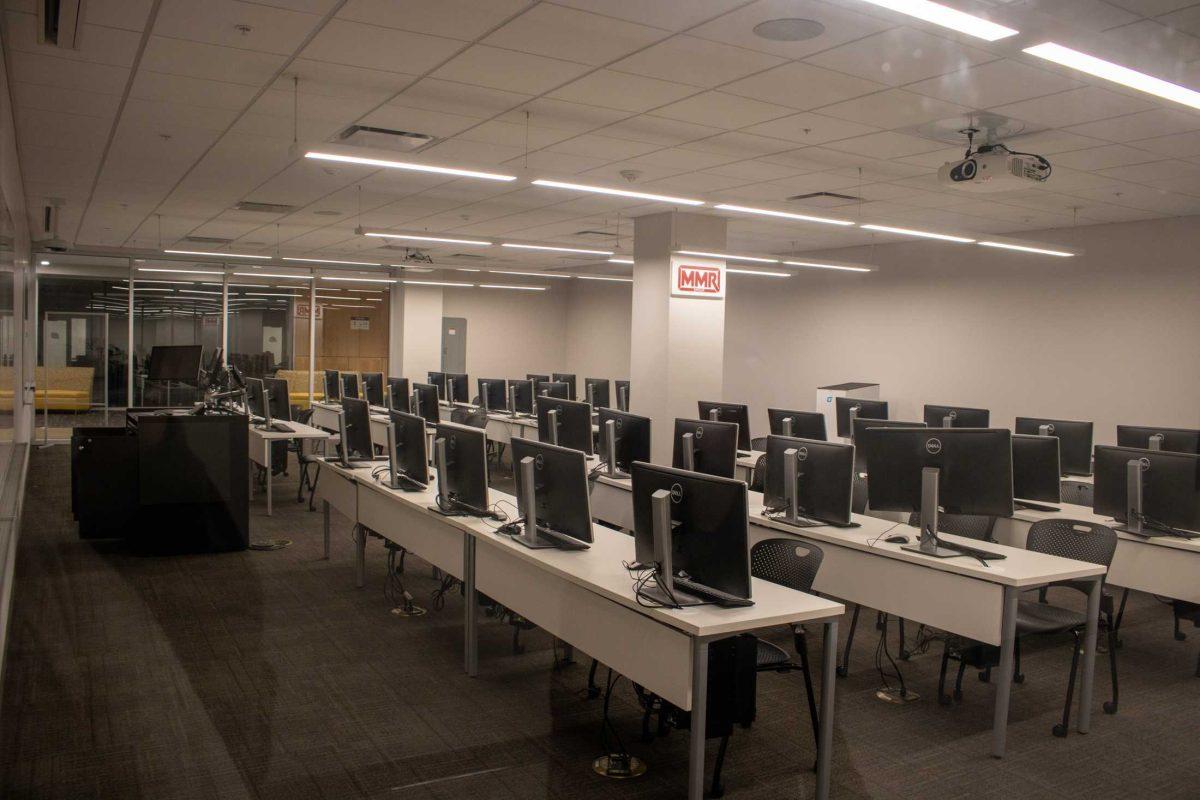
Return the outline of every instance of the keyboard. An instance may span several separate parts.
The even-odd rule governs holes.
[[[269,429],[276,432],[293,433],[296,431],[289,425],[282,422],[273,422]]]
[[[754,455],[753,451],[739,450],[737,452],[737,456],[745,458],[746,457],[750,457]]]
[[[675,577],[672,582],[675,587],[697,595],[715,600],[718,605],[725,606],[753,606],[753,600],[736,596],[705,586],[695,583],[685,578]]]

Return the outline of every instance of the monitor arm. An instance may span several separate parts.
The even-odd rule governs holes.
[[[694,456],[694,434],[689,432],[682,435],[681,440],[683,468],[688,471],[695,471]]]

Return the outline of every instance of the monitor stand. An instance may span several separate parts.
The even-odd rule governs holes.
[[[782,435],[789,438],[793,437],[793,419],[790,417],[786,417],[781,422],[781,431]]]
[[[940,546],[937,535],[938,525],[938,482],[940,470],[934,467],[923,467],[922,472],[922,498],[920,516],[920,534],[919,543],[915,545],[910,544],[902,545],[900,549],[938,558],[947,558],[960,557],[964,554],[958,550]]]
[[[516,386],[508,386],[506,392],[508,409],[508,414],[511,419],[517,419],[519,415],[516,408]]]
[[[618,410],[623,412],[628,413],[628,402],[627,391],[625,387],[619,387],[617,396],[618,398]]]
[[[463,512],[454,509],[455,503],[446,493],[446,440],[440,437],[434,440],[434,460],[437,484],[437,495],[442,505],[436,503],[428,508],[431,510],[444,516],[464,516]]]
[[[1019,500],[1014,500],[1014,507],[1020,509],[1049,513],[1056,513],[1061,512],[1061,508],[1047,505]]]
[[[616,420],[609,419],[605,423],[604,429],[601,433],[604,458],[606,462],[606,477],[620,479],[630,478],[629,474],[619,470],[616,466],[616,436],[615,432]]]
[[[694,434],[689,432],[682,435],[681,447],[682,455],[683,469],[687,471],[695,471],[694,454]]]
[[[650,588],[640,590],[646,599],[668,606],[687,606],[702,605],[705,601],[698,597],[675,588],[672,560],[671,492],[667,490],[661,489],[654,492],[651,497],[655,569],[657,586]]]
[[[547,426],[549,439],[549,443],[558,446],[558,414],[557,410],[553,409],[548,411],[546,415],[547,419]]]
[[[768,517],[775,521],[784,523],[790,526],[800,528],[832,527],[847,528],[859,527],[858,523],[841,523],[827,522],[809,517],[800,513],[798,485],[798,451],[794,448],[789,448],[784,451],[784,495],[786,506],[785,516],[781,519],[777,517]]]
[[[519,510],[523,518],[522,533],[512,537],[515,541],[530,549],[548,549],[581,550],[590,549],[588,544],[538,524],[536,508],[535,474],[536,464],[535,457],[525,456],[519,464],[520,480]]]
[[[387,449],[388,465],[387,478],[381,478],[379,483],[391,489],[402,491],[423,491],[428,487],[397,468],[398,459],[394,424],[389,423],[387,427]]]

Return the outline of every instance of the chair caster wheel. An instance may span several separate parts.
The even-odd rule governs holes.
[[[848,671],[847,667],[843,666],[838,666],[835,671],[837,676],[844,678],[848,675]]]
[[[939,694],[938,701],[940,705],[945,706],[950,706],[953,702],[953,698],[949,695]]]
[[[1104,713],[1111,715],[1116,714],[1118,710],[1118,706],[1117,703],[1110,701],[1106,701],[1103,705]]]
[[[1020,674],[1013,675],[1013,682],[1017,684],[1023,684],[1025,679],[1024,673]]]
[[[1060,738],[1066,738],[1068,734],[1068,731],[1066,727],[1060,723],[1055,725],[1052,730],[1053,736]]]

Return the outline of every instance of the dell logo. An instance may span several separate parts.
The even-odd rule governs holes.
[[[1046,425],[1045,427],[1048,434],[1053,434],[1055,431],[1055,425],[1051,423]]]
[[[694,432],[694,436],[696,439],[700,439],[703,437],[704,429],[702,426],[698,426]]]
[[[957,419],[958,415],[956,410],[950,410],[949,414],[948,415],[950,419]]]
[[[797,460],[801,461],[805,461],[807,457],[808,453],[807,447],[801,446],[797,451]]]
[[[936,438],[929,438],[925,444],[925,448],[928,453],[932,455],[938,455],[942,450],[942,444],[940,440]]]
[[[448,438],[447,444],[448,448],[452,450],[456,447],[456,436],[452,436]]]
[[[677,503],[681,502],[683,495],[683,490],[680,484],[677,483],[672,485],[671,490],[670,490],[672,502]]]
[[[544,458],[543,454],[539,454],[535,456],[535,467],[539,470],[543,468],[544,464]]]
[[[1147,472],[1150,468],[1150,459],[1143,457],[1139,459],[1139,467],[1142,472]]]

